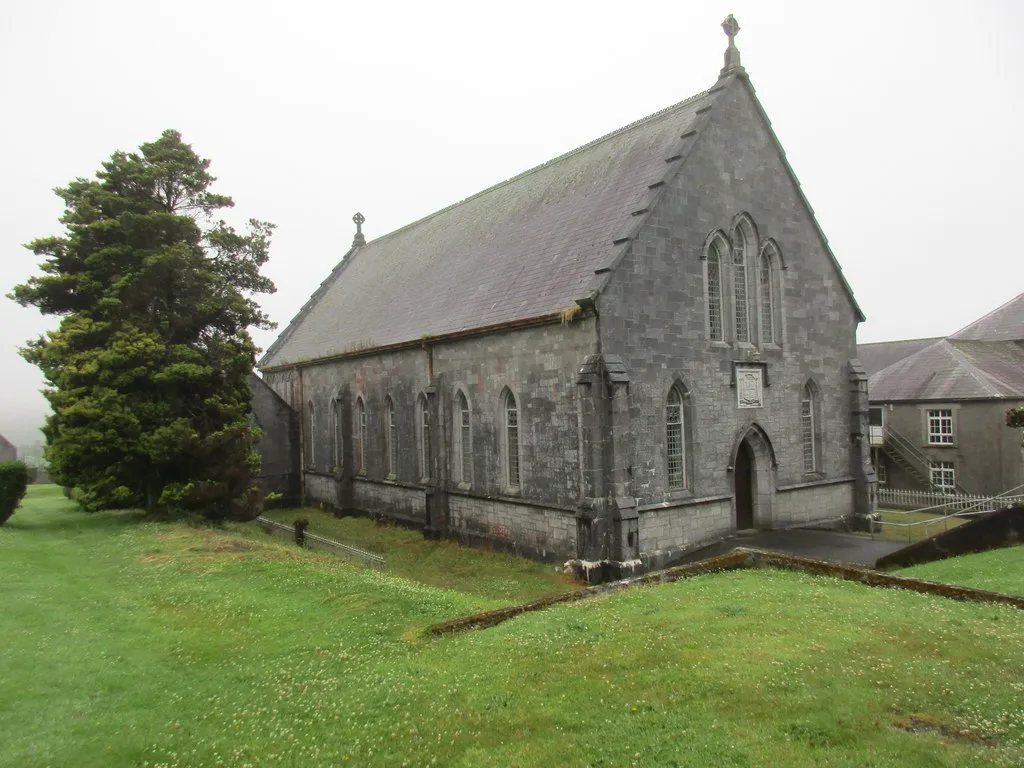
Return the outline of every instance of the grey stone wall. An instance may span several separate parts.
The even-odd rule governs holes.
[[[380,482],[360,479],[356,479],[353,486],[353,496],[356,508],[384,513],[407,522],[421,525],[426,522],[425,492],[423,488],[404,486],[391,482]]]
[[[669,185],[598,301],[602,352],[622,356],[629,376],[630,415],[633,433],[632,492],[640,505],[733,493],[732,460],[737,441],[752,424],[759,425],[769,440],[777,463],[773,479],[779,486],[848,477],[855,459],[851,434],[854,430],[848,363],[855,355],[856,312],[813,222],[781,160],[745,86],[738,82],[717,102],[679,176]],[[785,267],[777,273],[778,344],[759,343],[757,269],[748,262],[747,281],[751,322],[751,343],[736,342],[733,335],[732,272],[723,264],[722,278],[725,342],[709,342],[706,316],[704,246],[710,232],[720,228],[730,237],[736,216],[748,213],[756,227],[759,244],[771,237],[779,246]],[[666,485],[665,401],[674,382],[688,391],[688,481],[686,490],[671,491]],[[820,396],[817,429],[820,444],[818,472],[804,473],[801,433],[801,394],[806,381],[812,380]],[[767,372],[763,408],[738,408],[732,368],[736,362],[764,363]],[[830,504],[808,510],[809,516],[828,517],[853,512],[847,496],[830,495]],[[790,503],[774,512],[789,520],[796,513]],[[764,518],[757,525],[772,528],[776,520]]]
[[[298,423],[296,414],[283,399],[279,397],[271,387],[258,376],[252,374],[249,381],[252,394],[252,418],[264,433],[255,447],[261,458],[260,485],[266,493],[274,492],[282,494],[284,503],[295,504],[299,497],[298,450]]]
[[[854,503],[855,487],[853,481],[844,481],[836,483],[815,485],[778,490],[775,502],[775,517],[776,527],[794,526],[844,514],[851,509]]]
[[[640,551],[645,554],[692,547],[726,533],[734,527],[731,497],[689,501],[652,509],[639,510]]]
[[[547,508],[500,499],[482,499],[467,495],[453,494],[449,497],[450,525],[454,534],[470,543],[496,544],[502,549],[546,560],[562,560],[576,556],[576,516],[572,512]]]
[[[510,546],[539,553],[575,554],[575,521],[568,533],[562,530],[566,512],[557,512],[558,525],[550,524],[542,507],[573,510],[580,502],[579,424],[576,379],[578,364],[595,351],[595,322],[593,318],[466,338],[457,342],[431,343],[426,339],[422,348],[379,353],[265,374],[266,381],[303,415],[300,424],[307,497],[339,507],[350,506],[451,527],[450,534],[459,536],[504,529]],[[514,393],[519,411],[520,487],[508,487],[504,399],[506,391]],[[465,394],[471,413],[471,476],[466,483],[457,464],[459,433],[457,392]],[[363,472],[358,474],[354,465],[355,404],[360,397],[365,404],[368,431]],[[422,473],[418,401],[422,395],[430,403],[431,469],[426,478]],[[387,471],[385,397],[395,405],[397,465],[392,477]],[[458,510],[458,519],[442,520],[450,503]],[[427,515],[427,498],[435,498],[436,509]],[[551,529],[551,543],[544,543],[540,532]],[[339,408],[339,422],[332,419],[332,408]],[[309,453],[308,430],[312,430],[312,457]],[[312,403],[314,418],[309,420],[308,403]]]

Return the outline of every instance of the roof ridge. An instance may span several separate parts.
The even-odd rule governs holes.
[[[899,339],[887,341],[865,342],[861,342],[856,345],[859,347],[863,347],[875,345],[904,343],[922,341],[939,341],[948,337],[940,336],[933,337],[923,337],[907,339]]]
[[[894,361],[888,365],[872,374],[869,378],[879,375],[888,370],[900,365],[907,364],[927,351],[948,340],[943,337],[935,337],[933,343],[925,346],[904,357]]]
[[[1004,396],[993,377],[975,363],[957,347],[953,340],[947,338],[942,340],[951,350],[960,364],[966,368],[969,375],[981,386],[988,389],[990,394],[994,397],[1000,397]]]
[[[710,94],[724,87],[720,79],[714,86],[596,138],[586,143],[497,183],[407,224],[371,240],[365,244],[368,246],[398,234],[490,192],[526,177],[549,166],[613,138],[624,132],[668,114]]]
[[[997,307],[980,317],[975,319],[952,334],[947,338],[953,338],[974,326],[980,324],[989,317],[1001,311],[1010,305],[1024,298],[1024,292],[1016,295]]]

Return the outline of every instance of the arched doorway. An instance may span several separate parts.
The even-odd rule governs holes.
[[[768,436],[758,424],[754,423],[738,431],[733,446],[729,468],[732,473],[735,526],[737,530],[756,529],[771,529],[774,523],[775,473],[777,465],[774,450]]]
[[[754,508],[755,486],[754,468],[755,462],[752,449],[745,438],[740,444],[737,451],[734,467],[734,486],[736,521],[736,530],[743,530],[754,528]]]

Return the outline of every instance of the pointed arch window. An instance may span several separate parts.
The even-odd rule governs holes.
[[[722,260],[718,242],[714,241],[709,245],[706,261],[707,274],[706,285],[707,294],[706,296],[709,339],[713,341],[724,341],[724,334],[722,308],[721,265]]]
[[[749,316],[747,282],[747,236],[743,226],[737,226],[734,233],[733,262],[733,287],[735,330],[737,342],[749,342]]]
[[[356,400],[356,412],[354,436],[355,440],[355,460],[356,464],[355,469],[358,474],[366,474],[366,467],[367,429],[367,420],[365,404],[361,396]]]
[[[397,477],[397,426],[394,405],[390,396],[385,397],[385,436],[387,463],[386,471],[389,477]]]
[[[759,318],[760,332],[760,339],[762,344],[776,344],[776,328],[775,324],[776,310],[775,282],[774,275],[776,264],[776,260],[773,246],[769,242],[762,250],[760,255],[759,274],[759,288],[760,310]]]
[[[459,482],[466,485],[471,485],[472,479],[471,413],[468,400],[461,390],[457,392],[455,417],[456,421],[454,433],[456,438],[456,466]]]
[[[683,398],[677,386],[673,386],[670,390],[667,398],[665,414],[666,434],[666,448],[668,488],[674,490],[685,488],[687,482],[684,431],[684,419]]]
[[[316,424],[314,403],[310,401],[307,404],[307,425],[305,445],[305,463],[307,467],[315,467],[315,430]]]
[[[421,468],[421,477],[428,480],[431,476],[432,459],[431,452],[431,434],[428,402],[426,396],[421,394],[419,398],[417,407],[418,415]]]
[[[519,418],[519,411],[514,394],[508,390],[504,399],[504,412],[506,467],[506,484],[511,489],[518,489],[520,485]]]
[[[801,400],[801,436],[804,474],[811,474],[819,471],[819,424],[818,414],[819,404],[816,392],[812,383],[808,382],[803,389]]]
[[[331,400],[331,443],[332,449],[331,454],[332,466],[335,470],[342,466],[343,449],[342,448],[342,431],[341,402],[337,399]]]

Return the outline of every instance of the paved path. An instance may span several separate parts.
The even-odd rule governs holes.
[[[906,543],[889,541],[856,534],[816,529],[792,529],[776,531],[754,531],[738,533],[722,541],[693,553],[684,560],[692,561],[720,554],[741,546],[787,553],[812,558],[873,567],[876,559],[905,547]]]

